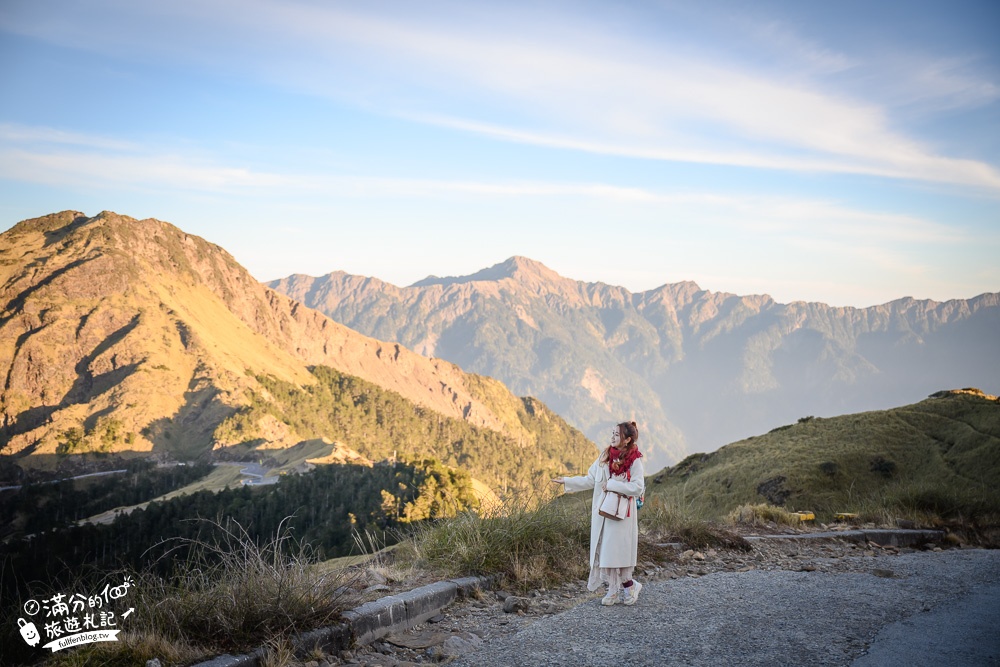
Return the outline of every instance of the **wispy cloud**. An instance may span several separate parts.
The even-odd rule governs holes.
[[[657,190],[611,183],[504,180],[468,180],[392,177],[335,173],[262,171],[226,163],[224,159],[197,151],[196,155],[148,148],[133,143],[111,141],[106,138],[45,127],[1,125],[0,130],[0,178],[16,181],[111,190],[126,187],[165,191],[176,190],[292,198],[305,195],[322,200],[359,198],[386,199],[465,197],[482,198],[554,198],[602,200],[629,206],[652,207],[687,215],[701,222],[790,237],[864,240],[868,242],[953,243],[965,240],[961,231],[927,219],[902,214],[856,209],[836,202],[788,196],[734,195],[723,192]]]
[[[935,113],[944,110],[975,108],[996,102],[1000,97],[1000,84],[986,78],[976,69],[977,59],[971,56],[959,57],[929,58],[925,55],[911,54],[904,57],[891,58],[884,66],[887,71],[883,94],[896,105],[916,107],[923,113]]]
[[[796,30],[785,22],[777,20],[759,21],[744,20],[740,22],[746,28],[756,41],[757,45],[777,54],[800,67],[804,66],[811,71],[824,74],[839,73],[859,65],[858,61],[844,53],[811,39],[804,37]]]
[[[30,126],[12,123],[0,123],[0,142],[8,144],[65,145],[78,146],[116,151],[131,150],[136,150],[140,147],[135,143],[109,137],[74,132],[43,126]]]
[[[479,110],[477,118],[455,113],[451,126],[507,140],[661,160],[702,162],[778,169],[847,172],[1000,189],[1000,171],[984,162],[941,155],[891,127],[886,110],[871,102],[851,98],[812,83],[750,70],[724,59],[694,58],[661,46],[621,41],[616,35],[595,34],[552,40],[532,39],[483,29],[477,22],[449,29],[370,16],[313,10],[305,14],[284,14],[288,30],[308,34],[341,47],[347,42],[380,55],[369,63],[374,75],[438,90],[445,86],[466,96],[486,94],[506,106],[514,105],[533,117],[536,128],[525,130],[506,122],[492,123],[482,119],[491,112]],[[850,65],[833,53],[795,38],[789,31],[773,28],[798,55],[806,51],[813,60],[825,60],[827,69]],[[406,112],[403,101],[386,99],[385,109]],[[453,108],[468,107],[467,99],[445,102]],[[952,98],[968,94],[969,85],[951,91]]]
[[[115,140],[101,136],[70,132],[48,127],[0,124],[0,178],[16,181],[59,186],[98,188],[140,187],[161,190],[179,189],[212,192],[229,192],[254,188],[285,188],[293,183],[287,176],[256,171],[243,167],[221,165],[215,161],[174,152],[153,150],[135,143]]]
[[[827,75],[857,67],[859,62],[778,22],[758,24],[758,39],[767,39],[794,62],[808,61],[818,76],[803,78],[800,66],[791,70],[753,68],[720,51],[692,54],[670,48],[668,39],[655,41],[584,25],[565,13],[549,17],[553,31],[523,30],[498,18],[494,9],[437,4],[418,11],[397,4],[392,13],[356,6],[251,0],[240,2],[202,0],[158,6],[104,3],[105,10],[144,29],[125,30],[150,42],[149,53],[173,52],[182,60],[198,59],[211,67],[246,68],[274,82],[368,105],[382,113],[407,117],[507,141],[645,159],[869,175],[961,185],[1000,191],[1000,170],[986,162],[943,154],[894,126],[888,110],[872,99],[860,98],[834,86]],[[947,69],[928,67],[922,75],[942,104],[966,104],[969,99],[996,96],[995,86],[978,79],[956,80]],[[116,41],[92,37],[105,30],[100,10],[81,13],[82,27],[69,20],[32,29],[64,37],[69,25],[89,39],[75,41],[82,48],[115,48]],[[269,44],[266,54],[252,45]],[[194,21],[199,30],[183,32]]]

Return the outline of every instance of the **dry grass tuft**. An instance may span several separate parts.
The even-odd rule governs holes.
[[[222,652],[254,650],[265,642],[268,664],[289,664],[285,649],[289,635],[335,622],[344,609],[350,576],[362,576],[359,572],[316,567],[308,549],[290,538],[286,519],[274,538],[259,544],[236,521],[225,525],[209,521],[220,537],[213,541],[177,539],[177,550],[186,549],[189,556],[177,564],[171,576],[164,578],[148,572],[130,574],[136,583],[129,593],[135,612],[129,619],[129,630],[119,642],[85,646],[64,655],[54,656],[47,664],[71,667],[88,665],[133,666],[158,657],[164,665],[184,665],[200,657]]]
[[[43,663],[48,667],[132,667],[145,664],[147,660],[157,657],[163,665],[179,665],[188,664],[206,656],[206,651],[182,641],[167,639],[159,633],[144,631],[123,631],[118,636],[118,641],[114,643],[98,643],[63,652],[56,653]]]
[[[260,667],[288,667],[296,663],[295,658],[294,650],[288,638],[284,637],[276,637],[265,641],[259,663]]]
[[[411,558],[450,575],[501,574],[513,586],[526,589],[586,576],[589,548],[589,508],[578,502],[550,502],[539,505],[534,501],[514,499],[487,511],[481,516],[469,511],[456,517],[437,521],[420,529],[400,547]]]
[[[760,504],[745,504],[738,507],[727,515],[726,521],[731,524],[759,526],[769,523],[798,527],[801,522],[799,516],[780,507],[764,503]]]
[[[659,541],[678,541],[692,548],[702,548],[717,547],[747,551],[751,548],[748,543],[740,536],[715,523],[694,517],[684,511],[675,503],[662,496],[653,496],[648,498],[640,514],[640,528],[646,532],[657,537]]]

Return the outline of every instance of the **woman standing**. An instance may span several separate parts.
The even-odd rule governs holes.
[[[626,605],[634,605],[643,586],[631,577],[637,561],[638,533],[636,499],[644,494],[644,472],[637,444],[638,432],[635,422],[623,422],[612,429],[610,443],[591,466],[586,476],[553,478],[552,482],[564,485],[567,492],[572,492],[593,489],[590,549],[590,573],[588,589],[595,592],[605,582],[608,586],[607,594],[602,600],[603,605],[610,606],[622,601]],[[598,513],[606,492],[625,495],[628,506],[626,517],[621,520],[608,519]]]

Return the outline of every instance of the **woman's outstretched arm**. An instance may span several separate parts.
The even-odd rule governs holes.
[[[573,492],[586,490],[594,488],[597,482],[598,461],[595,461],[590,468],[585,476],[574,476],[559,478],[564,485],[566,492]]]

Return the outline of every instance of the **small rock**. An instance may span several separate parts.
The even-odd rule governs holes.
[[[817,570],[815,569],[817,569],[815,565],[810,563],[806,563],[801,566],[800,571],[807,572],[812,572]]]
[[[501,590],[494,592],[497,599],[502,602],[512,595],[511,594]]]
[[[387,578],[372,568],[367,568],[366,573],[367,581],[371,584],[387,584]]]
[[[161,667],[161,663],[159,659],[158,658],[154,658],[149,660],[146,662],[146,667]]]
[[[708,557],[716,557],[718,552],[714,549],[709,549],[706,553],[707,558]]]
[[[425,655],[437,662],[448,662],[476,648],[458,636],[450,637],[443,645],[431,647],[425,651]]]
[[[387,592],[391,590],[389,586],[384,584],[378,584],[367,587],[363,591],[363,593],[383,592]]]
[[[441,645],[440,650],[441,655],[447,658],[457,657],[473,651],[483,643],[479,637],[470,633],[450,637]]]
[[[510,595],[504,601],[504,612],[507,613],[522,612],[527,611],[530,607],[530,600],[527,598]]]
[[[346,662],[354,660],[354,655],[352,651],[348,650],[342,650],[339,654],[340,659]]]
[[[445,616],[442,614],[438,614],[434,616],[430,618],[429,618],[427,622],[436,624],[441,622],[445,620]]]
[[[680,556],[681,560],[685,560],[689,559],[694,556],[695,552],[692,550],[688,550],[683,552]]]
[[[311,660],[313,661],[306,662],[303,667],[319,667],[319,662],[315,660]]]
[[[896,576],[892,570],[884,569],[874,569],[871,573],[875,576],[883,578],[893,578]]]
[[[695,552],[692,557],[695,560],[702,561],[706,559],[705,555],[701,552]]]
[[[384,655],[389,655],[394,653],[395,651],[392,646],[384,642],[376,642],[371,646],[378,652]]]

